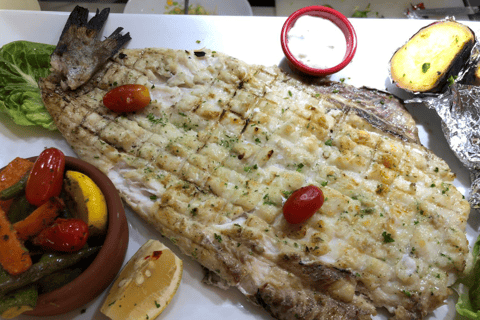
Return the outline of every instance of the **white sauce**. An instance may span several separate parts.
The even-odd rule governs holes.
[[[295,58],[304,64],[310,67],[324,69],[333,67],[342,62],[346,52],[346,41],[343,32],[330,20],[312,16],[305,15],[300,17],[289,31],[287,35],[289,49]]]

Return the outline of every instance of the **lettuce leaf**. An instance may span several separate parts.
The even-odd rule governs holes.
[[[479,255],[480,251],[480,235],[476,241],[472,250],[473,260],[473,265],[467,272],[458,282],[463,285],[466,292],[459,292],[459,297],[456,306],[457,313],[470,319],[480,320],[480,259]]]
[[[26,41],[16,41],[4,45],[0,50],[0,111],[8,114],[16,124],[26,126],[39,125],[49,130],[56,130],[54,123],[52,118],[45,108],[41,96],[41,92],[38,86],[38,82],[41,77],[46,77],[50,72],[50,55],[54,52],[55,46],[51,45]]]

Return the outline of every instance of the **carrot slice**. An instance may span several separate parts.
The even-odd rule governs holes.
[[[4,270],[5,270],[12,275],[17,275],[22,273],[29,269],[32,264],[32,261],[28,251],[24,247],[22,242],[17,237],[15,231],[6,216],[6,213],[0,208],[0,263]]]
[[[8,164],[0,173],[0,191],[1,191],[10,187],[19,181],[26,173],[32,169],[34,163],[26,159],[21,158],[17,157]],[[7,213],[13,200],[0,200],[0,207]]]
[[[36,235],[46,227],[52,224],[56,218],[64,208],[65,206],[64,202],[60,198],[56,197],[52,197],[51,199],[36,209],[26,218],[13,224],[13,228],[16,230],[18,238],[22,240],[27,240],[27,239]]]

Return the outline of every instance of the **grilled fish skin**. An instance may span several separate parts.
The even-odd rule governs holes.
[[[40,82],[44,102],[60,131],[79,157],[93,164],[110,177],[126,203],[143,218],[228,286],[235,286],[251,300],[279,319],[370,319],[379,307],[385,307],[398,319],[421,319],[442,304],[451,292],[448,286],[465,267],[468,250],[465,230],[470,208],[467,202],[451,183],[455,177],[444,161],[420,145],[414,122],[397,99],[384,93],[332,82],[319,82],[291,77],[275,67],[249,65],[229,56],[208,50],[192,51],[148,48],[122,50],[98,69],[86,83],[73,90],[64,85],[65,70],[61,67]],[[312,218],[300,225],[289,225],[282,216],[282,205],[292,191],[309,184],[321,186],[326,201]],[[102,98],[110,88],[128,83],[144,84],[149,88],[153,100],[144,110],[126,114],[115,114],[103,106]]]

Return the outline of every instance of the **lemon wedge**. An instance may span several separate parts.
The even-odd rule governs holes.
[[[101,308],[101,312],[113,320],[130,319],[128,320],[141,319],[155,319],[165,308],[169,304],[176,292],[180,284],[183,270],[183,262],[173,252],[157,240],[148,240],[134,255],[125,266],[111,288],[106,299]]]
[[[65,190],[70,196],[73,201],[69,202],[73,215],[77,218],[81,219],[87,223],[89,227],[89,232],[91,236],[94,236],[104,234],[107,228],[108,215],[105,197],[100,189],[91,178],[84,174],[76,171],[69,170],[65,174]]]

